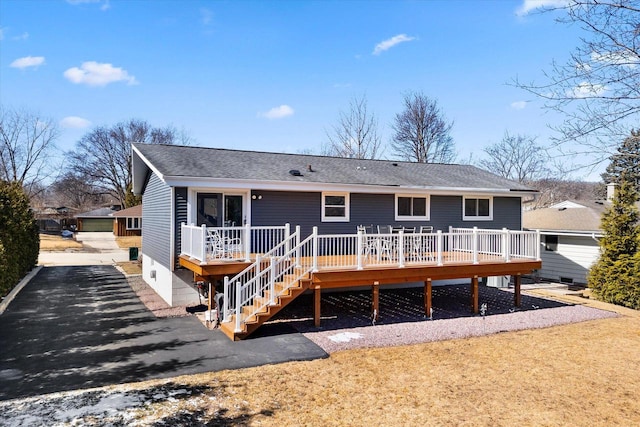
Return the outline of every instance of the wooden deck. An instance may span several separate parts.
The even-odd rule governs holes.
[[[418,262],[410,261],[403,267],[393,266],[368,266],[361,269],[340,267],[331,267],[338,264],[332,257],[318,257],[318,271],[312,273],[302,281],[296,296],[308,289],[314,292],[314,324],[320,327],[321,307],[321,294],[323,290],[357,287],[370,287],[372,294],[372,314],[377,317],[379,310],[378,299],[381,285],[396,285],[400,287],[408,283],[422,282],[424,286],[424,304],[425,316],[430,316],[432,305],[432,281],[450,279],[468,279],[471,289],[470,310],[474,313],[479,313],[479,279],[485,277],[510,275],[514,277],[515,286],[514,293],[514,306],[520,306],[521,296],[520,287],[522,275],[530,274],[533,270],[541,268],[541,261],[537,260],[512,258],[509,262],[486,256],[479,256],[478,263],[466,262],[450,262],[454,255],[445,253],[442,258],[449,263],[438,265],[432,261]],[[216,260],[201,265],[198,261],[194,261],[185,256],[180,256],[180,265],[194,272],[194,279],[213,282],[238,273],[251,264],[245,261],[228,261]],[[237,339],[232,330],[227,333],[233,339]],[[340,260],[344,264],[345,259],[343,255]]]

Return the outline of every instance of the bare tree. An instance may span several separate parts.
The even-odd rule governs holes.
[[[391,145],[396,155],[404,160],[423,163],[452,163],[456,157],[453,139],[450,134],[453,123],[446,120],[436,101],[419,92],[410,92],[404,95],[404,110],[400,113],[396,114],[392,128],[394,132]]]
[[[549,157],[541,146],[536,143],[536,138],[519,134],[515,135],[511,135],[506,131],[502,140],[482,149],[487,157],[478,162],[479,166],[491,172],[503,177],[523,183],[534,180],[549,177],[551,170],[547,166],[549,163]]]
[[[556,21],[569,25],[578,25],[584,30],[585,35],[566,63],[552,63],[551,70],[545,73],[546,82],[542,84],[525,84],[515,79],[515,85],[543,99],[545,108],[559,112],[565,117],[564,121],[554,128],[560,132],[554,141],[562,154],[582,154],[590,160],[585,166],[595,166],[609,158],[616,146],[611,142],[625,137],[640,114],[640,27],[640,9],[637,0],[568,0],[564,6],[542,9],[544,11],[558,11],[562,14]]]
[[[74,175],[86,177],[91,185],[103,192],[112,194],[126,208],[140,202],[130,192],[132,182],[131,165],[131,143],[136,142],[159,144],[190,143],[184,132],[179,132],[171,126],[162,128],[152,128],[147,122],[134,119],[108,127],[98,127],[87,134],[77,143],[74,151],[69,153],[70,161],[69,169]]]
[[[55,199],[57,206],[65,206],[74,208],[80,211],[87,211],[99,204],[104,200],[104,195],[101,190],[89,184],[91,180],[77,175],[72,172],[68,172],[55,181],[50,188],[50,197]]]
[[[52,160],[56,147],[55,143],[59,133],[57,126],[52,120],[30,111],[22,109],[13,109],[0,106],[0,180],[20,183],[29,197],[33,196],[37,189],[42,187],[41,182],[50,177],[56,169]]]
[[[350,103],[348,112],[340,112],[339,120],[337,124],[333,126],[332,131],[327,133],[328,143],[323,149],[323,154],[341,157],[364,159],[374,159],[379,158],[381,146],[381,138],[378,132],[378,123],[374,114],[368,112],[367,100],[365,96],[353,98]]]

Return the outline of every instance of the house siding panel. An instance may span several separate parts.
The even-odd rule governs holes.
[[[185,187],[174,187],[175,207],[175,223],[174,227],[175,231],[175,246],[174,248],[176,264],[178,264],[178,256],[181,251],[181,223],[188,223],[187,208],[188,201],[187,188]]]
[[[588,271],[591,266],[599,257],[599,246],[597,241],[591,237],[569,236],[558,236],[558,245],[556,251],[551,251],[541,250],[542,268],[539,273],[542,278],[554,280],[560,280],[560,278],[570,278],[577,283],[586,283],[586,278]]]
[[[142,231],[143,237],[142,250],[143,254],[150,257],[165,267],[170,267],[171,259],[171,235],[166,231],[171,229],[171,189],[165,184],[154,174],[151,175],[143,196],[143,218]]]
[[[321,234],[342,233],[354,233],[357,225],[402,225],[408,227],[418,227],[422,225],[431,225],[436,230],[448,231],[449,224],[455,227],[504,228],[521,229],[521,209],[519,197],[494,197],[494,219],[490,221],[462,221],[462,196],[430,196],[431,212],[430,221],[395,221],[395,194],[374,194],[350,193],[350,222],[321,222],[321,193],[297,192],[253,191],[254,195],[263,197],[252,201],[252,224],[257,226],[262,225],[281,225],[286,222],[301,226],[303,235],[309,235],[316,224]]]

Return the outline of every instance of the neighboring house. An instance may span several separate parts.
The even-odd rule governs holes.
[[[355,233],[358,225],[392,225],[410,227],[431,226],[435,230],[448,231],[450,227],[521,230],[522,222],[521,200],[535,192],[526,186],[497,176],[470,165],[426,164],[395,161],[351,159],[294,154],[241,151],[236,150],[134,143],[132,149],[133,193],[142,195],[143,236],[142,257],[143,278],[171,305],[198,301],[198,295],[193,286],[194,272],[207,263],[206,258],[193,263],[194,271],[179,268],[188,260],[181,258],[183,224],[195,224],[210,227],[282,226],[286,223],[300,227],[302,238],[309,236],[316,226],[319,234]],[[256,249],[245,247],[248,256]]]
[[[99,208],[88,212],[78,214],[74,217],[77,219],[77,231],[86,232],[113,232],[114,226],[114,221],[112,214],[118,211],[120,209],[115,206]]]
[[[33,209],[34,215],[37,221],[41,232],[58,232],[63,229],[68,229],[75,225],[75,220],[71,217],[70,208],[66,207],[44,207]]]
[[[587,280],[586,276],[590,267],[599,258],[599,238],[603,236],[600,224],[602,215],[609,203],[608,201],[565,201],[546,208],[523,212],[523,228],[530,230],[540,230],[542,247],[541,256],[543,263],[542,269],[538,273],[541,278],[568,283],[586,284]]]
[[[142,220],[142,205],[138,205],[115,212],[110,215],[115,218],[113,222],[113,232],[115,236],[141,236]]]

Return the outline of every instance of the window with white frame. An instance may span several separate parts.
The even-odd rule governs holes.
[[[463,220],[493,220],[493,197],[463,197]]]
[[[349,222],[349,193],[322,193],[322,222]]]
[[[395,212],[395,221],[410,220],[429,220],[429,197],[424,195],[396,195]]]
[[[142,218],[138,217],[127,217],[126,219],[127,225],[126,229],[131,230],[137,230],[141,229]]]

